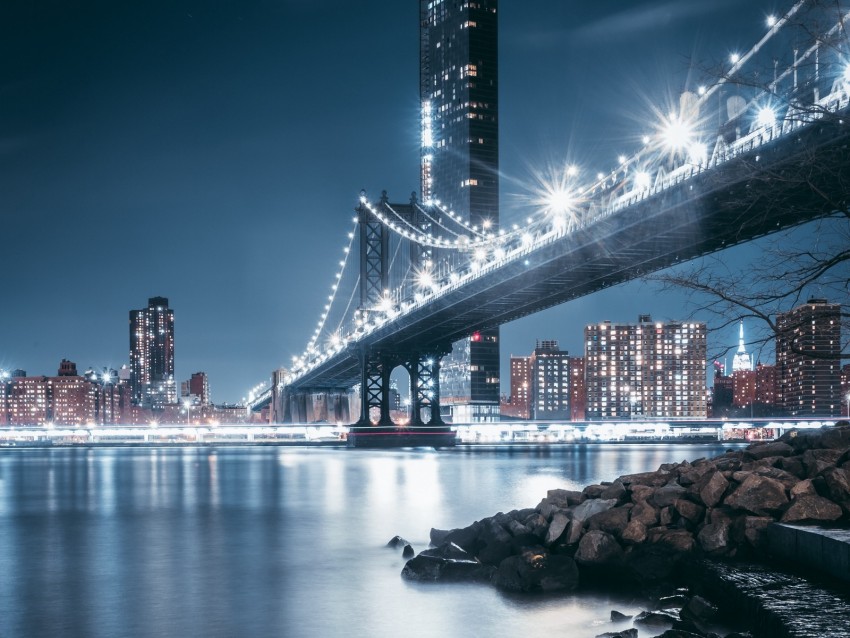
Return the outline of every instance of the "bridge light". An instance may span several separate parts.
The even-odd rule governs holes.
[[[644,135],[643,137],[642,135],[642,142],[644,145],[648,145],[650,143],[651,139],[648,135]]]
[[[761,107],[757,113],[756,122],[759,127],[768,128],[772,128],[776,122],[776,115],[774,110],[770,107]]]
[[[702,165],[706,163],[707,159],[707,150],[705,145],[698,142],[688,145],[688,156],[691,163],[698,165]]]
[[[528,233],[524,233],[521,239],[523,246],[527,247],[531,245],[533,243],[533,239],[532,235]]]
[[[843,80],[846,84],[850,84],[850,64],[849,64],[845,67],[843,75]]]
[[[567,167],[567,174],[568,176],[573,177],[577,175],[578,173],[578,167],[575,165],[571,165]]]
[[[698,87],[698,95],[701,96],[705,95],[707,91],[707,88],[703,85],[702,85]]]
[[[732,64],[736,64],[740,61],[741,57],[737,52],[730,54],[730,60]]]
[[[777,20],[776,16],[771,14],[767,16],[766,21],[767,26],[771,28],[775,26],[777,24]]]
[[[686,121],[672,113],[662,125],[661,132],[661,137],[662,141],[667,148],[672,151],[676,151],[683,150],[692,143],[694,134],[693,127]]]
[[[494,257],[496,260],[500,260],[504,258],[505,256],[505,252],[504,250],[500,248],[496,248],[494,251]]]
[[[635,190],[640,191],[648,190],[651,184],[651,180],[650,175],[644,171],[640,171],[635,174],[634,179],[634,184]]]
[[[482,262],[486,260],[486,251],[482,248],[477,248],[474,252],[474,259],[477,261]]]
[[[627,158],[626,156],[621,154],[621,155],[618,156],[618,163],[621,164],[625,164],[627,160]]]

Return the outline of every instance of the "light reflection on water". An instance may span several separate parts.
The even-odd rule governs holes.
[[[722,453],[721,446],[596,445],[571,447],[539,448],[375,451],[260,447],[246,448],[100,449],[7,450],[0,453],[0,636],[136,637],[141,636],[370,636],[490,636],[532,632],[581,638],[614,629],[607,619],[612,606],[627,612],[637,610],[640,600],[610,599],[600,595],[510,596],[479,585],[425,585],[401,581],[402,557],[382,546],[396,533],[410,539],[418,551],[426,547],[430,527],[461,527],[495,512],[534,506],[551,488],[577,488],[628,473],[655,469],[660,463]]]

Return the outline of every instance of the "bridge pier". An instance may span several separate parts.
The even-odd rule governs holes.
[[[441,359],[450,351],[450,345],[426,353],[416,352],[384,352],[372,353],[366,345],[360,350],[361,384],[361,408],[359,421],[350,427],[348,439],[349,447],[413,447],[422,446],[445,447],[455,445],[455,433],[443,423],[440,414],[440,398],[439,375]],[[390,415],[390,377],[393,369],[400,364],[409,371],[410,381],[411,413],[409,425],[401,426],[394,424]],[[379,414],[378,423],[372,424],[371,412],[375,409]]]

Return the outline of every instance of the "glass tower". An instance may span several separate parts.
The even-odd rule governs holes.
[[[421,192],[424,203],[439,202],[438,212],[452,211],[470,224],[482,229],[497,230],[499,217],[497,0],[462,1],[454,0],[420,0],[420,82],[422,143],[421,148]],[[499,415],[499,329],[495,328],[482,331],[453,345],[453,352],[443,360],[440,377],[442,402],[448,412],[445,416],[456,422],[497,420]],[[437,268],[453,264],[453,256],[434,254]]]
[[[163,297],[149,298],[148,308],[130,311],[130,347],[131,393],[133,402],[146,407],[157,408],[176,403],[177,399],[174,377],[174,311],[168,307],[168,299]]]

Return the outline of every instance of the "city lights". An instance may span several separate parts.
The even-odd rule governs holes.
[[[771,107],[761,107],[758,111],[756,119],[756,122],[759,127],[766,128],[772,128],[776,122],[776,113]]]

